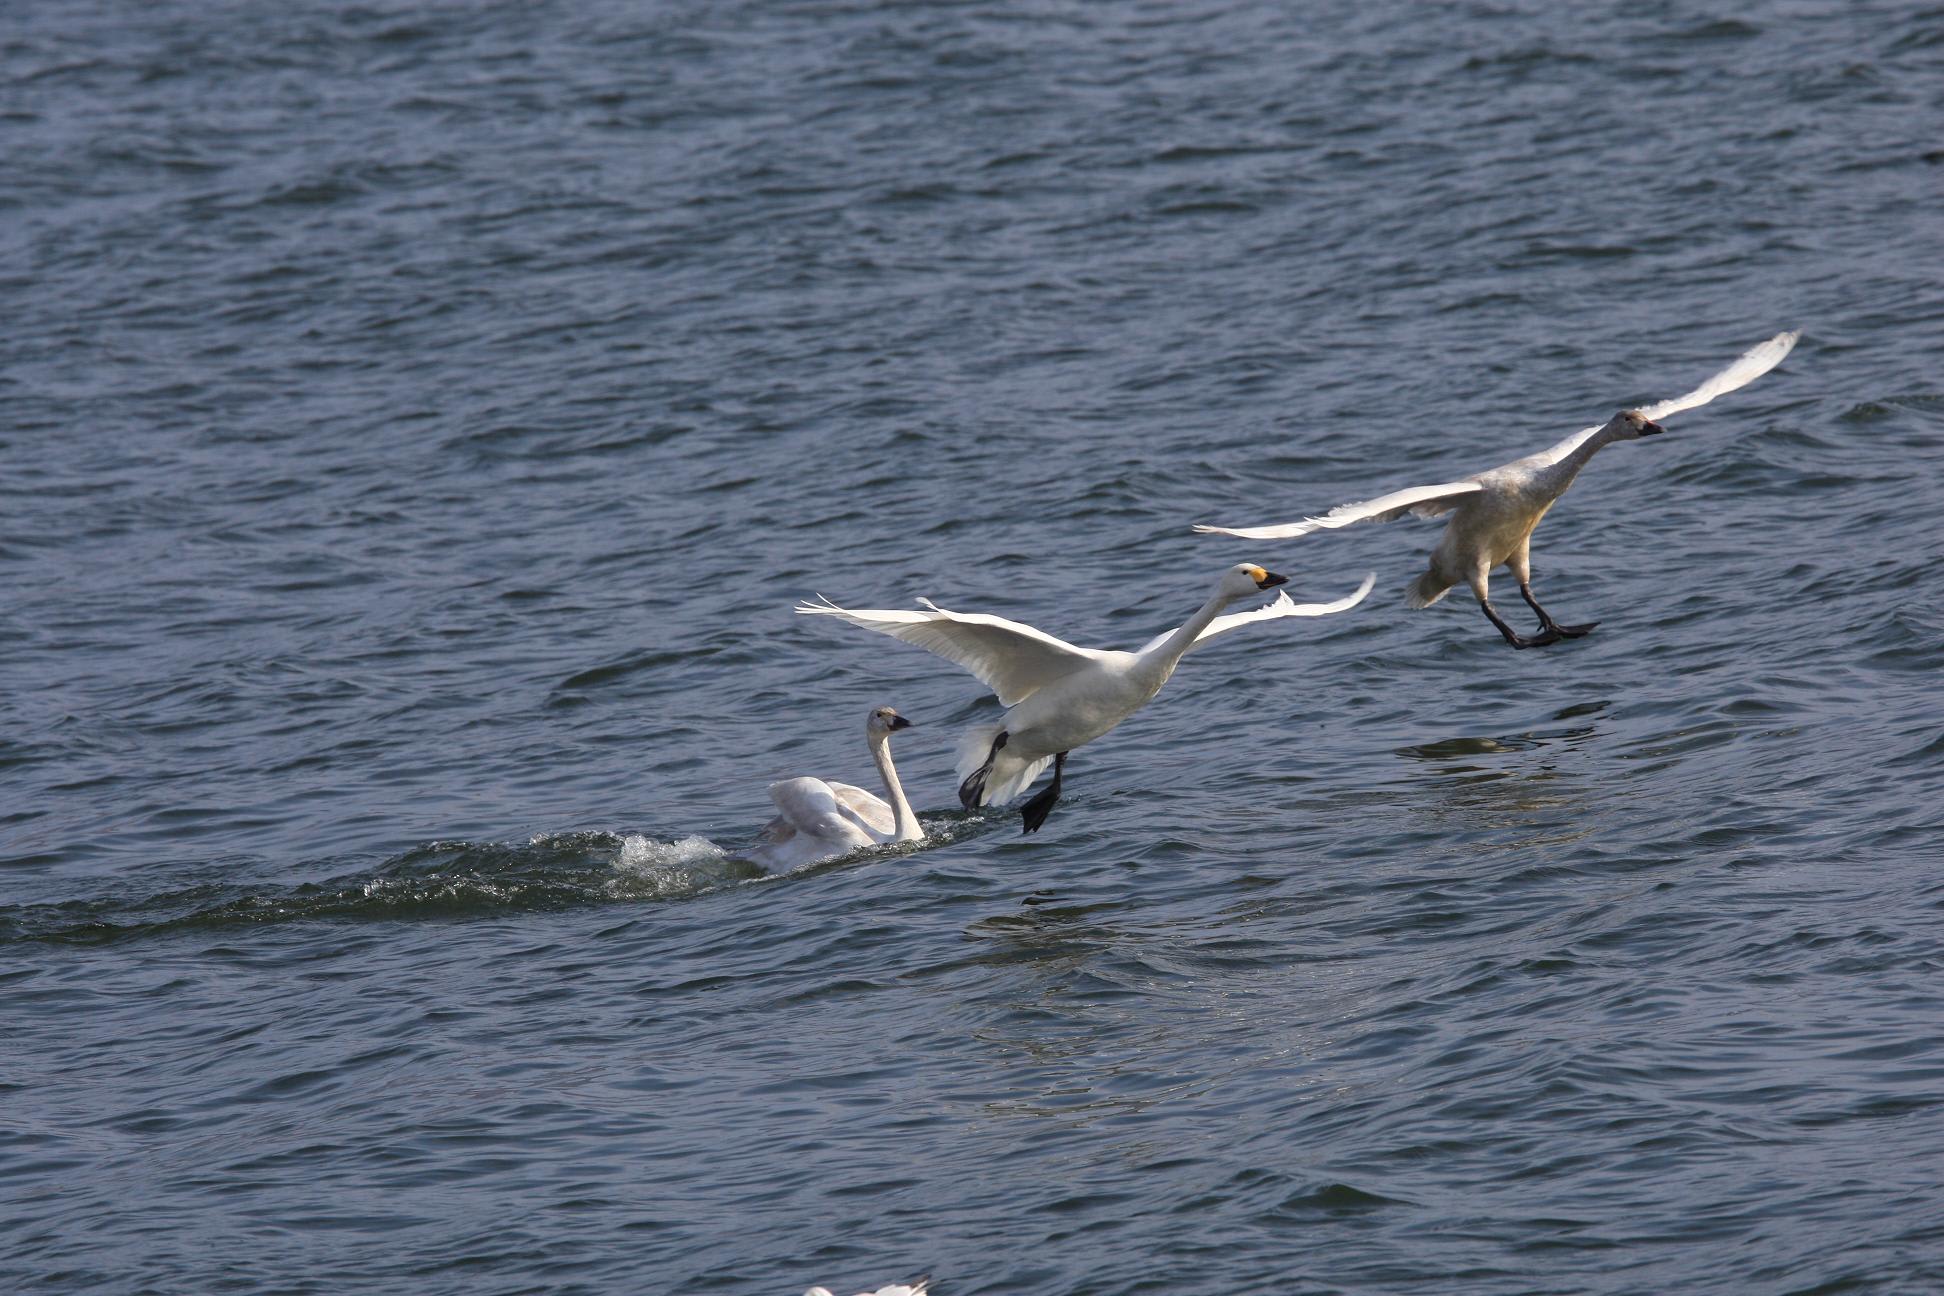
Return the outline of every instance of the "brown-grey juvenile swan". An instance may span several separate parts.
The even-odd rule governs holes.
[[[1190,648],[1246,623],[1285,617],[1321,616],[1354,608],[1372,589],[1374,574],[1351,596],[1327,604],[1294,604],[1283,592],[1272,604],[1222,616],[1222,609],[1235,600],[1285,583],[1287,578],[1245,562],[1225,571],[1208,601],[1184,624],[1132,652],[1080,648],[1032,627],[995,616],[950,612],[922,599],[926,611],[843,609],[828,602],[799,604],[797,613],[830,616],[920,646],[966,669],[993,690],[1007,710],[998,724],[976,727],[961,750],[959,797],[966,809],[1004,802],[1025,789],[1051,761],[1055,767],[1052,783],[1022,807],[1023,832],[1036,832],[1059,797],[1064,761],[1068,752],[1105,734],[1152,699]]]
[[[852,785],[805,776],[773,782],[768,790],[780,813],[763,829],[763,844],[748,852],[746,857],[769,868],[786,870],[879,844],[923,840],[924,834],[901,786],[889,752],[889,735],[912,724],[888,705],[870,711],[865,736],[890,801]]]
[[[1249,528],[1197,525],[1194,530],[1258,540],[1291,538],[1368,520],[1389,521],[1407,513],[1426,518],[1453,514],[1425,572],[1406,588],[1410,608],[1429,607],[1459,582],[1469,585],[1485,615],[1515,649],[1538,646],[1585,635],[1599,623],[1559,625],[1537,601],[1530,583],[1529,550],[1531,533],[1593,455],[1607,444],[1664,432],[1658,420],[1707,403],[1766,374],[1787,356],[1800,335],[1800,330],[1781,333],[1755,347],[1688,394],[1640,409],[1620,412],[1603,425],[1582,430],[1546,450],[1456,482],[1409,488],[1365,501],[1338,506],[1322,516],[1286,524]],[[1540,634],[1521,637],[1502,618],[1488,597],[1489,572],[1502,563],[1518,581],[1522,597],[1540,619]]]

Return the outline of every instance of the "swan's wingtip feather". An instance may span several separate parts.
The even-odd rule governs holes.
[[[1307,518],[1300,522],[1257,527],[1237,528],[1197,525],[1194,529],[1198,532],[1228,535],[1249,540],[1271,540],[1293,538],[1308,534],[1321,524],[1319,519]]]

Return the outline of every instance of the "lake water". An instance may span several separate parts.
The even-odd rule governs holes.
[[[1933,5],[1807,0],[1586,9],[1537,3],[321,3],[23,0],[0,44],[0,1289],[36,1293],[781,1293],[933,1275],[936,1296],[1876,1292],[1944,1290],[1944,386],[1944,15]],[[1375,570],[1377,594],[1341,617],[1250,627],[1192,655],[1152,707],[1069,761],[1065,801],[1031,838],[1011,811],[957,808],[953,738],[998,710],[971,677],[913,647],[789,612],[798,598],[998,612],[1086,644],[1132,647],[1188,616],[1225,566],[1247,558],[1290,574],[1298,599],[1334,599]],[[1804,341],[1776,373],[1596,459],[1535,539],[1538,594],[1590,638],[1514,653],[1463,595],[1412,613],[1400,597],[1438,533],[1416,520],[1260,545],[1190,534],[1190,522],[1267,523],[1489,467],[1703,378],[1752,343],[1796,326]],[[770,813],[766,783],[805,772],[869,783],[862,720],[879,703],[915,720],[895,750],[931,839],[771,878],[737,858]]]

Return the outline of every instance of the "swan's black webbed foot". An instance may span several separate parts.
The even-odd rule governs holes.
[[[1046,787],[1022,806],[1023,834],[1035,833],[1042,825],[1059,797],[1065,753],[1060,753],[1055,756],[1053,781]]]
[[[1480,607],[1509,644],[1516,649],[1548,645],[1558,641],[1562,636],[1556,627],[1543,628],[1539,634],[1531,636],[1521,636],[1507,624],[1488,600],[1480,599]]]
[[[1582,637],[1593,630],[1599,623],[1595,622],[1569,626],[1557,624],[1536,600],[1529,585],[1523,582],[1520,587],[1522,598],[1538,617],[1543,632],[1553,635],[1554,639]]]
[[[958,794],[962,807],[968,811],[977,809],[981,803],[987,779],[997,754],[1007,743],[1009,735],[1002,729],[995,737],[986,759],[980,767],[967,776],[959,787]]]

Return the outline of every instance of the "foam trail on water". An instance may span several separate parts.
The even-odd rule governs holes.
[[[760,868],[735,858],[707,838],[696,834],[667,842],[634,833],[623,838],[612,866],[616,875],[606,887],[612,895],[627,897],[658,897],[695,893],[764,874]]]

